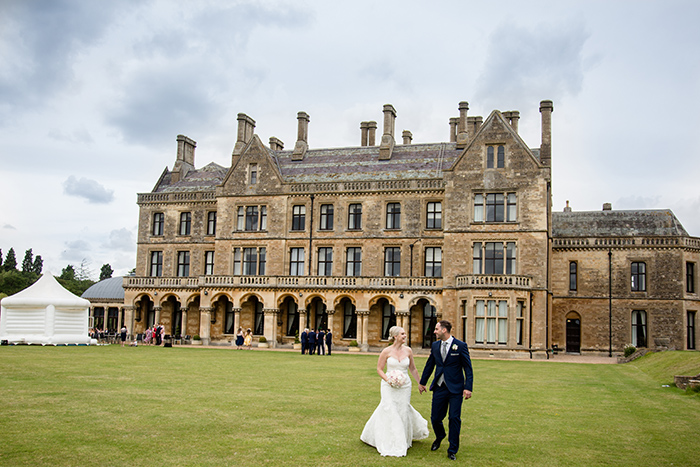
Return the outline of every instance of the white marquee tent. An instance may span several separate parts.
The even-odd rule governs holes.
[[[91,340],[88,334],[88,319],[90,302],[75,295],[61,286],[51,273],[46,272],[39,280],[29,287],[11,296],[2,299],[0,313],[0,341],[9,343],[36,344],[90,344]]]

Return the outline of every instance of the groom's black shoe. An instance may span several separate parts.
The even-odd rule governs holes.
[[[442,439],[437,439],[432,443],[431,450],[432,451],[436,451],[440,447]]]
[[[453,453],[448,453],[448,455],[447,455],[450,460],[456,460],[456,455]]]

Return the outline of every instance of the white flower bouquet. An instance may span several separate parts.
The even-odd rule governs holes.
[[[407,380],[406,375],[402,372],[397,370],[393,370],[387,373],[388,381],[389,385],[393,388],[400,388],[406,384]]]

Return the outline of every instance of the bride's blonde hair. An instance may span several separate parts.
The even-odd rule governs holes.
[[[403,328],[399,326],[392,326],[389,331],[389,341],[393,343],[395,339],[396,336],[399,335]]]

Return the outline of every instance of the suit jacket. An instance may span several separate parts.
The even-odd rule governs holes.
[[[333,333],[329,332],[327,333],[326,334],[326,344],[330,346],[332,343],[332,334]]]
[[[324,341],[325,333],[323,332],[318,332],[317,335],[317,344],[321,345]]]
[[[426,385],[428,380],[435,368],[435,374],[430,389],[433,391],[437,381],[444,373],[444,382],[451,394],[461,393],[465,390],[472,391],[473,385],[473,374],[471,362],[467,344],[454,338],[448,351],[448,355],[443,362],[441,351],[442,340],[438,340],[432,344],[430,356],[427,361],[420,380],[420,385]]]
[[[308,343],[308,336],[306,332],[305,331],[301,333],[300,340],[302,344],[304,344]]]
[[[312,331],[309,331],[308,336],[308,340],[309,344],[315,344],[316,342],[316,333]]]

